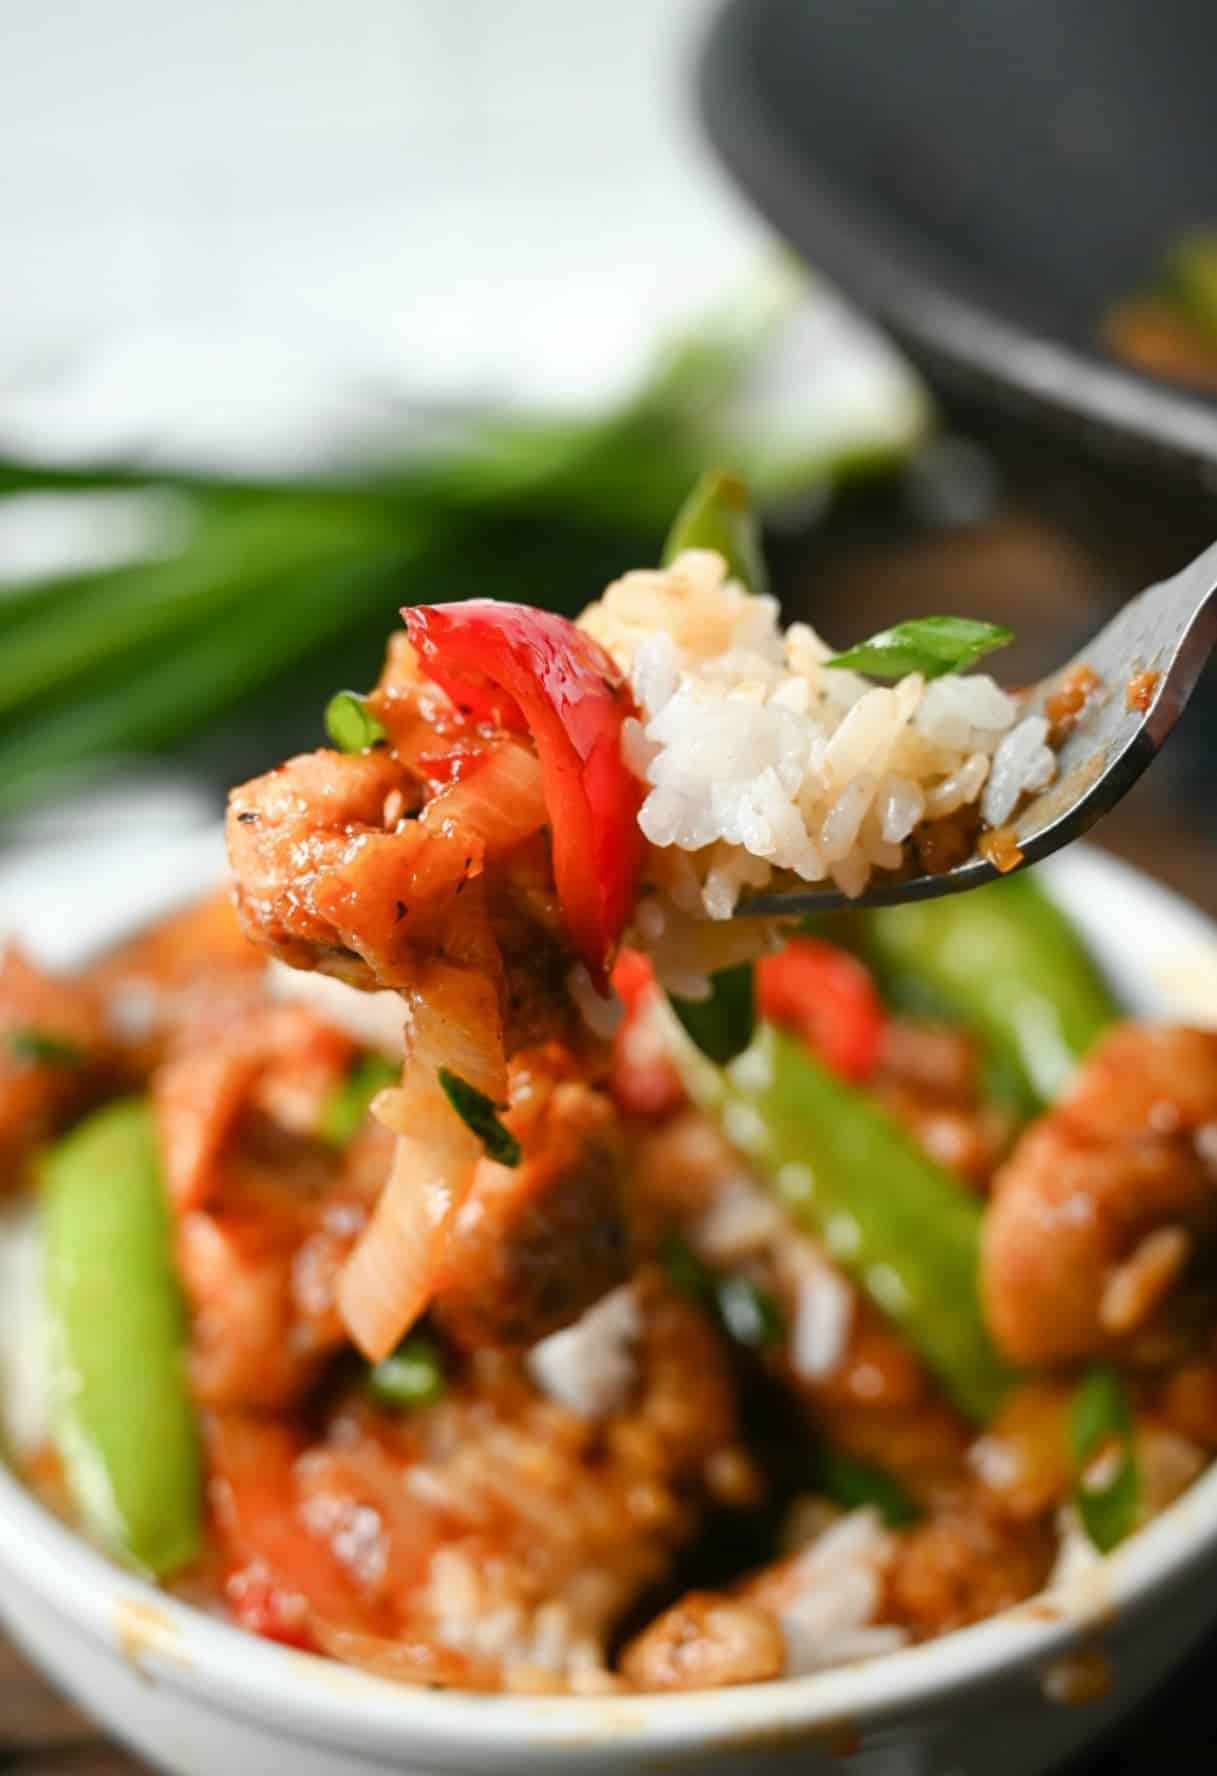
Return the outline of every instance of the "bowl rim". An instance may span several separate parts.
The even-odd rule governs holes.
[[[162,1683],[197,1693],[234,1714],[302,1739],[334,1746],[496,1754],[501,1768],[560,1767],[577,1749],[670,1753],[779,1744],[893,1723],[1047,1666],[1109,1628],[1135,1620],[1164,1589],[1217,1555],[1217,1465],[1209,1469],[1165,1512],[1083,1576],[974,1626],[855,1665],[762,1684],[675,1694],[612,1694],[601,1696],[486,1696],[408,1687],[305,1653],[267,1643],[122,1569],[58,1520],[0,1462],[0,1570],[95,1641],[112,1646]],[[1043,869],[1073,913],[1107,896],[1185,942],[1217,947],[1217,924],[1147,876],[1090,847],[1076,846]],[[217,835],[211,828],[156,855],[155,883],[137,896],[139,926],[216,881]],[[132,929],[117,895],[101,893],[93,936],[80,938],[78,953],[117,941]],[[47,929],[59,928],[52,892],[42,907]],[[0,923],[13,908],[0,892]],[[79,894],[78,881],[65,886],[65,898]]]
[[[1071,436],[1080,430],[1087,446],[1100,446],[1109,458],[1135,459],[1159,473],[1183,478],[1209,492],[1217,483],[1217,402],[1183,384],[1152,376],[1042,332],[956,291],[949,283],[916,265],[890,243],[882,223],[856,203],[846,188],[791,150],[785,116],[769,103],[758,78],[754,52],[759,39],[780,33],[781,13],[763,0],[729,0],[717,12],[703,41],[696,78],[701,122],[712,147],[743,194],[799,253],[894,333],[910,352],[942,380],[1004,409],[1022,413]]]

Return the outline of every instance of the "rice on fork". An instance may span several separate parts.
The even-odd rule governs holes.
[[[648,954],[660,983],[679,998],[705,997],[715,971],[753,959],[781,940],[778,921],[732,918],[743,891],[767,887],[780,871],[859,895],[872,874],[973,842],[981,824],[997,828],[1056,769],[1044,717],[1030,716],[988,676],[944,676],[1010,638],[1008,632],[954,618],[925,618],[837,657],[806,623],[782,631],[777,603],[749,576],[749,549],[732,547],[748,517],[739,485],[718,476],[682,512],[671,564],[618,579],[575,625],[550,612],[488,600],[407,608],[378,685],[366,699],[342,692],[331,731],[340,749],[305,755],[232,792],[227,839],[246,933],[283,962],[401,995],[405,1060],[400,1088],[380,1094],[375,1113],[397,1136],[397,1158],[366,1230],[347,1259],[338,1290],[343,1322],[365,1356],[383,1357],[442,1290],[458,1216],[467,1200],[493,1199],[506,1227],[529,1174],[558,1199],[587,1155],[540,1164],[529,1051],[557,1043],[580,1090],[601,1093],[614,1010],[610,973],[622,943]],[[896,683],[875,685],[848,667],[856,660]]]
[[[730,921],[743,891],[767,888],[782,871],[810,883],[830,879],[850,898],[862,894],[875,870],[899,871],[924,838],[971,848],[980,827],[1002,828],[1025,794],[1045,787],[1056,771],[1046,718],[1021,715],[1019,701],[985,674],[933,678],[912,671],[890,687],[873,685],[857,672],[825,665],[834,652],[806,622],[782,630],[777,600],[748,592],[714,550],[688,550],[664,569],[634,571],[616,582],[578,619],[627,677],[638,713],[624,723],[625,760],[646,789],[638,820],[650,847],[632,940],[652,952],[658,974],[676,991],[693,996],[706,971],[689,958],[700,949],[710,970],[743,959],[748,933],[689,932],[688,921]]]

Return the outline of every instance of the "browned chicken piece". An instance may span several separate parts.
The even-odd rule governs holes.
[[[442,1290],[444,1276],[461,1278],[455,1219],[468,1203],[467,1230],[515,1228],[492,1277],[487,1234],[468,1249],[469,1270],[486,1283],[491,1299],[475,1310],[483,1327],[504,1321],[503,1304],[510,1290],[526,1290],[506,1337],[577,1315],[601,1277],[621,1275],[612,1251],[617,1212],[580,1288],[563,1279],[578,1231],[592,1225],[573,1173],[603,1206],[613,1169],[586,1139],[547,1154],[530,1149],[524,1174],[508,1182],[479,1171],[480,1139],[451,1098],[451,1077],[495,1103],[504,1098],[508,1060],[523,1044],[560,1036],[576,1041],[576,1012],[564,983],[575,960],[553,905],[552,861],[542,839],[548,813],[537,752],[515,735],[452,732],[452,708],[420,685],[410,652],[396,649],[374,701],[393,742],[355,755],[323,751],[299,757],[231,793],[226,831],[239,911],[250,940],[292,967],[326,970],[356,987],[393,989],[402,995],[405,1060],[400,1089],[383,1096],[379,1113],[399,1137],[383,1190],[347,1260],[339,1285],[339,1309],[353,1341],[371,1361],[386,1355]],[[471,1285],[452,1325],[476,1323]],[[541,1132],[552,1143],[565,1124]]]
[[[324,1103],[344,1077],[357,1052],[351,1039],[300,1004],[262,1002],[233,1019],[230,1006],[206,1010],[181,1028],[170,1055],[153,1076],[153,1101],[169,1195],[179,1213],[202,1206],[222,1184],[224,1152],[243,1113],[253,1108],[270,1115],[280,1127],[308,1134],[316,1128]]]
[[[1195,1249],[1217,1230],[1217,1033],[1179,1027],[1126,1024],[1113,1031],[1087,1060],[1061,1102],[1032,1126],[997,1175],[982,1234],[981,1287],[988,1324],[1003,1350],[1017,1363],[1050,1364],[1079,1360],[1141,1330],[1166,1300]]]
[[[519,1056],[512,1065],[513,1095],[542,1100],[528,1106],[526,1156],[517,1168],[481,1161],[470,1194],[457,1216],[437,1282],[433,1310],[443,1331],[464,1347],[527,1346],[577,1319],[587,1307],[625,1279],[629,1252],[623,1199],[624,1141],[610,1101],[579,1083],[547,1080],[547,1056]]]
[[[956,1507],[935,1514],[901,1534],[889,1576],[885,1619],[907,1628],[919,1638],[928,1638],[977,1622],[1035,1594],[1046,1583],[1054,1553],[1052,1534],[1044,1523],[1007,1523],[994,1519],[972,1499],[961,1499]]]
[[[314,1381],[324,1360],[343,1342],[342,1330],[332,1310],[332,1295],[298,1282],[298,1258],[325,1219],[326,1205],[321,1197],[330,1180],[316,1152],[300,1152],[289,1185],[270,1171],[260,1175],[248,1161],[234,1166],[224,1195],[208,1209],[190,1211],[176,1224],[177,1263],[190,1314],[188,1365],[193,1397],[205,1407],[276,1409],[293,1404]]]
[[[969,1461],[978,1478],[980,1496],[989,1514],[1026,1524],[1041,1519],[1069,1497],[1074,1484],[1074,1462],[1069,1430],[1070,1414],[1076,1390],[1075,1382],[1035,1379],[1015,1386],[973,1446]]]
[[[91,989],[77,980],[60,979],[37,968],[12,944],[0,952],[0,1191],[18,1181],[24,1159],[66,1119],[86,1104],[113,1061],[101,1003]]]
[[[774,1679],[782,1674],[786,1654],[784,1635],[775,1615],[760,1606],[720,1593],[696,1591],[688,1593],[653,1621],[626,1646],[620,1661],[622,1674],[638,1689],[657,1691],[704,1689]]]
[[[884,1024],[878,1067],[880,1076],[923,1091],[938,1098],[959,1103],[975,1103],[979,1090],[979,1058],[975,1038],[963,1028],[904,1017],[889,1017]]]
[[[240,1008],[222,1002],[215,1009],[201,1003],[179,1030],[170,1055],[153,1074],[152,1095],[168,1191],[175,1212],[178,1265],[190,1313],[189,1364],[194,1395],[206,1406],[274,1408],[290,1404],[311,1384],[324,1360],[344,1339],[334,1305],[335,1272],[367,1217],[359,1183],[346,1176],[345,1160],[314,1137],[323,1105],[342,1081],[357,1051],[350,1039],[301,1005],[258,1002]]]
[[[869,1084],[875,1096],[906,1124],[932,1159],[982,1186],[1010,1143],[1014,1124],[1009,1112],[983,1100],[980,1088],[979,1057],[975,1038],[961,1029],[911,1019],[893,1018],[886,1023],[878,1070]]]
[[[329,1357],[349,1342],[336,1305],[341,1268],[364,1227],[392,1160],[393,1136],[370,1117],[342,1155],[278,1126],[258,1112],[246,1112],[218,1157],[215,1182],[206,1206],[180,1215],[175,1233],[178,1264],[190,1314],[189,1362],[193,1392],[202,1404],[213,1407],[271,1409],[292,1405],[308,1389]]]
[[[325,749],[293,759],[231,792],[227,821],[227,840],[242,924],[251,940],[296,968],[323,968],[362,986],[394,986],[409,980],[414,946],[444,951],[457,897],[483,865],[478,840],[406,818],[416,796],[402,765],[386,750],[348,755]]]
[[[1173,1369],[1163,1382],[1158,1407],[1169,1428],[1207,1453],[1217,1453],[1217,1348],[1211,1338],[1207,1351],[1194,1355]]]
[[[115,1045],[124,1081],[136,1086],[143,1085],[178,1041],[181,1030],[207,1019],[218,1028],[234,1023],[265,1002],[266,957],[248,941],[238,920],[228,887],[181,910],[110,952],[89,970],[86,979],[104,1006],[107,1027]]]

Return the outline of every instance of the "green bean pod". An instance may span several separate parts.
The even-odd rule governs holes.
[[[84,1529],[119,1557],[158,1577],[181,1568],[195,1558],[200,1546],[201,1466],[196,1424],[183,1364],[183,1314],[172,1258],[170,1224],[150,1111],[142,1100],[110,1104],[90,1117],[47,1154],[41,1172],[51,1344],[51,1384],[54,1438]]]
[[[718,1122],[728,1139],[770,1180],[794,1219],[821,1241],[830,1255],[872,1300],[933,1371],[949,1396],[971,1417],[982,1422],[992,1415],[1014,1377],[993,1346],[984,1323],[977,1289],[981,1204],[963,1182],[929,1158],[908,1131],[871,1097],[832,1073],[797,1039],[763,1023],[754,1044],[725,1070],[716,1069],[672,1027],[672,1040],[692,1095]]]

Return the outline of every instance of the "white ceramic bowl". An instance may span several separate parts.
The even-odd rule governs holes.
[[[65,1691],[156,1764],[188,1776],[366,1776],[375,1772],[591,1772],[694,1769],[733,1772],[833,1769],[837,1753],[858,1747],[848,1769],[870,1776],[1032,1776],[1103,1730],[1175,1664],[1217,1614],[1217,1468],[1168,1511],[1076,1586],[944,1639],[863,1665],[782,1683],[686,1695],[565,1699],[490,1698],[406,1689],[251,1638],[169,1598],[110,1564],[52,1519],[21,1487],[0,1470],[0,1611],[14,1637]],[[1077,849],[1051,865],[1048,879],[1133,1010],[1217,1019],[1217,929],[1169,893],[1096,852]],[[46,861],[0,878],[0,930],[15,928],[46,959],[69,965],[216,880],[223,862],[217,833],[210,832],[126,859],[112,850],[87,865],[79,853],[48,877]],[[1042,1678],[1062,1657],[1093,1646],[1109,1654],[1116,1682],[1101,1703],[1067,1706],[1045,1700]]]

